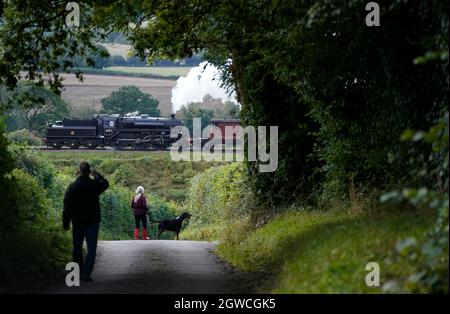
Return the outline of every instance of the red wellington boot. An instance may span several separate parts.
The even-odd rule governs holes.
[[[143,229],[142,234],[142,238],[143,240],[147,240],[147,229]]]
[[[137,229],[134,229],[134,240],[138,240],[139,238],[139,229],[135,228]]]

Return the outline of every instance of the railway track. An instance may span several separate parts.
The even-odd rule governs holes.
[[[169,149],[155,148],[156,149],[144,150],[120,149],[116,149],[112,147],[98,147],[94,149],[83,148],[79,148],[75,149],[67,147],[57,148],[42,146],[40,147],[35,147],[39,150],[46,151],[67,151],[88,152],[102,151],[107,152],[119,152],[124,151],[122,152],[139,151],[169,151]]]
[[[75,149],[67,147],[57,148],[48,147],[44,146],[39,146],[41,147],[34,147],[37,149],[43,151],[63,151],[86,152],[96,152],[100,151],[105,152],[145,152],[143,151],[150,152],[158,151],[161,152],[170,151],[170,148],[155,148],[147,150],[120,149],[116,149],[112,147],[98,147],[94,149],[83,148],[79,148]],[[239,151],[241,151],[233,148],[227,148],[229,149],[221,150],[227,153],[231,153]],[[192,149],[190,150],[196,152],[201,151],[201,149]]]

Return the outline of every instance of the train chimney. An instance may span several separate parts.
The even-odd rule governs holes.
[[[175,119],[175,114],[173,112],[171,115],[171,119]]]

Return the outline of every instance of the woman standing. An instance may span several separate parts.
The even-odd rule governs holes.
[[[139,239],[139,232],[140,224],[142,221],[142,239],[147,241],[147,220],[146,215],[148,211],[147,202],[146,198],[144,195],[144,188],[141,186],[139,186],[136,191],[136,195],[132,198],[131,206],[133,210],[135,218],[135,222],[134,239],[137,240]]]

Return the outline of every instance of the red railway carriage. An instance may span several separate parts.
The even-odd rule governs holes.
[[[240,119],[212,119],[211,121],[211,125],[219,128],[222,134],[222,144],[226,144],[226,140],[230,140],[232,139],[234,144],[232,145],[236,145],[236,138],[239,138],[241,135],[241,128],[237,128],[231,135],[226,133],[226,127],[233,127],[240,126]],[[211,134],[210,136],[211,138],[215,135]]]

